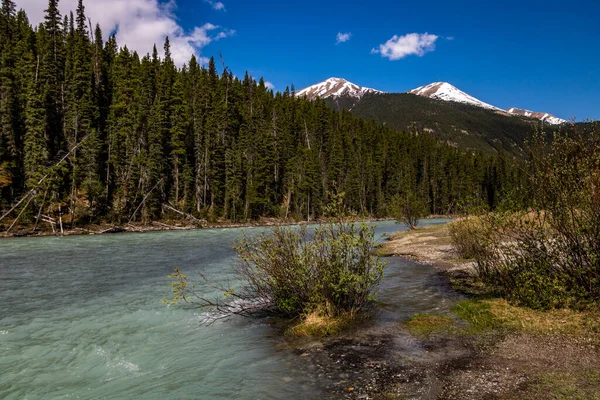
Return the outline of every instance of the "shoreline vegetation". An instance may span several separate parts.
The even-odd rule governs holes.
[[[389,326],[374,325],[371,318],[344,321],[340,329],[329,332],[323,328],[328,322],[310,318],[310,324],[294,327],[277,320],[272,324],[286,334],[286,344],[308,365],[332,379],[332,384],[326,388],[332,398],[347,399],[371,398],[376,399],[459,399],[464,400],[493,399],[503,400],[600,399],[600,311],[562,309],[540,310],[517,306],[499,297],[492,296],[473,279],[478,268],[474,260],[462,258],[457,251],[451,235],[452,225],[464,221],[460,218],[450,223],[394,233],[376,249],[379,256],[398,256],[437,270],[445,279],[442,285],[465,295],[446,313],[418,314]]]
[[[423,345],[442,358],[439,362],[446,365],[443,376],[436,376],[442,387],[428,389],[438,391],[438,398],[479,399],[489,395],[496,399],[600,399],[600,310],[597,306],[580,310],[564,308],[534,309],[518,305],[490,292],[477,277],[477,263],[472,259],[466,259],[460,256],[452,236],[453,229],[473,217],[456,220],[447,224],[394,233],[378,250],[378,254],[384,256],[397,256],[435,268],[447,281],[450,288],[466,295],[466,299],[457,303],[448,314],[419,314],[407,319],[402,328]],[[388,385],[382,392],[387,396],[411,395],[409,385]],[[461,345],[468,349],[457,364],[455,353]],[[416,362],[424,365],[428,362]]]
[[[237,285],[228,287],[213,282],[199,273],[200,278],[204,285],[218,290],[223,296],[209,298],[177,268],[168,278],[172,281],[173,300],[162,300],[166,304],[186,304],[198,307],[206,307],[215,311],[216,315],[208,324],[235,316],[257,317],[264,316],[279,319],[284,327],[286,321],[290,322],[285,333],[290,335],[325,336],[336,334],[360,318],[366,309],[370,309],[376,299],[375,291],[382,279],[386,262],[372,252],[377,242],[374,225],[339,218],[320,225],[309,231],[305,224],[298,229],[286,227],[274,227],[270,233],[264,232],[254,237],[244,236],[237,241],[234,247],[238,254],[237,261],[232,272],[242,281]]]

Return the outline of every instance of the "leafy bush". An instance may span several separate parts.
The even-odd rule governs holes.
[[[489,242],[492,236],[492,232],[489,228],[480,218],[473,217],[459,219],[449,224],[450,235],[458,253],[462,258],[469,259],[475,259],[483,257],[488,250],[489,246]]]
[[[176,273],[171,277],[177,279],[173,285],[175,299],[219,308],[225,315],[238,314],[248,315],[264,312],[285,316],[306,316],[315,312],[334,317],[347,313],[356,313],[373,301],[376,287],[381,280],[385,263],[372,253],[375,243],[374,227],[356,223],[335,222],[320,226],[310,233],[305,226],[298,228],[274,228],[271,234],[263,234],[256,237],[243,237],[235,247],[238,252],[238,265],[236,271],[244,283],[241,289],[224,289],[228,299],[240,300],[225,302],[209,300],[190,289],[185,276]]]
[[[530,149],[528,166],[532,205],[530,211],[519,213],[491,213],[478,217],[477,222],[469,221],[453,225],[453,237],[458,250],[464,256],[470,256],[476,259],[480,279],[494,288],[505,297],[515,303],[534,308],[583,307],[600,300],[600,132],[597,125],[590,131],[584,131],[574,135],[556,134],[551,144],[546,143],[543,134],[537,135]]]

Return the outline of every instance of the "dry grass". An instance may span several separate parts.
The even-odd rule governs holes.
[[[338,316],[331,316],[331,313],[326,310],[318,309],[300,319],[300,320],[288,327],[285,331],[286,335],[298,337],[318,336],[332,336],[340,333],[361,320],[361,318],[358,314],[349,312]]]
[[[566,309],[560,309],[543,311],[514,306],[503,299],[486,299],[484,300],[469,300],[459,303],[454,307],[454,312],[478,330],[483,331],[497,328],[501,328],[536,335],[561,335],[588,338],[595,341],[600,341],[600,311],[577,311]]]
[[[567,372],[555,372],[543,373],[537,378],[537,382],[529,387],[527,393],[523,395],[522,399],[530,400],[547,399],[577,400],[581,399],[600,400],[600,393],[597,391],[600,386],[600,373],[595,370],[583,370],[585,371]]]
[[[597,336],[600,332],[600,314],[597,312],[585,312],[566,309],[559,309],[543,311],[535,310],[523,307],[514,306],[502,299],[485,300],[490,306],[490,311],[501,324],[509,328],[535,334],[553,334],[577,336]]]

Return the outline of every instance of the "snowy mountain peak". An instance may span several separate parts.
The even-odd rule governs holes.
[[[446,82],[435,82],[428,85],[419,87],[408,92],[417,95],[445,101],[451,101],[468,104],[496,111],[504,111],[504,110],[484,102],[476,98],[471,96],[452,85]]]
[[[373,89],[359,86],[342,78],[338,78],[332,77],[320,83],[308,87],[296,92],[296,97],[306,97],[311,100],[318,97],[323,99],[331,97],[336,98],[343,96],[346,96],[361,99],[365,94],[372,93],[381,93],[383,92]]]
[[[508,114],[521,116],[538,119],[545,122],[549,124],[556,125],[563,124],[569,121],[562,119],[550,114],[541,112],[535,112],[528,110],[515,108],[513,107],[506,110]]]

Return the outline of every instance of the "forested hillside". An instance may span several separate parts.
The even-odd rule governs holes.
[[[75,13],[61,17],[55,0],[49,0],[44,23],[32,28],[24,11],[17,12],[13,0],[3,0],[0,18],[0,207],[3,225],[20,215],[21,222],[51,220],[61,214],[64,222],[74,225],[101,221],[123,223],[134,221],[148,222],[183,212],[209,220],[247,220],[265,216],[303,219],[320,217],[332,193],[345,193],[346,206],[360,214],[386,216],[388,200],[395,194],[413,193],[425,200],[431,213],[448,213],[461,203],[483,202],[495,206],[500,192],[510,190],[519,180],[518,172],[508,158],[465,153],[430,136],[398,131],[373,121],[368,122],[346,111],[335,111],[323,101],[311,101],[295,98],[293,91],[274,93],[246,74],[241,80],[226,68],[219,72],[212,58],[205,68],[192,56],[188,64],[179,69],[173,62],[167,37],[162,58],[155,49],[152,54],[140,55],[118,45],[113,35],[104,43],[99,25],[91,33],[81,0]],[[428,101],[412,96],[415,101]]]
[[[373,119],[395,129],[404,130],[414,127],[448,143],[453,144],[464,150],[479,150],[491,155],[499,152],[506,152],[515,156],[523,156],[524,141],[530,138],[535,126],[540,122],[529,118],[522,118],[466,104],[432,99],[406,93],[367,94],[351,108],[355,115],[368,119]],[[340,107],[344,107],[346,102],[340,100]],[[555,127],[548,127],[549,131]]]

